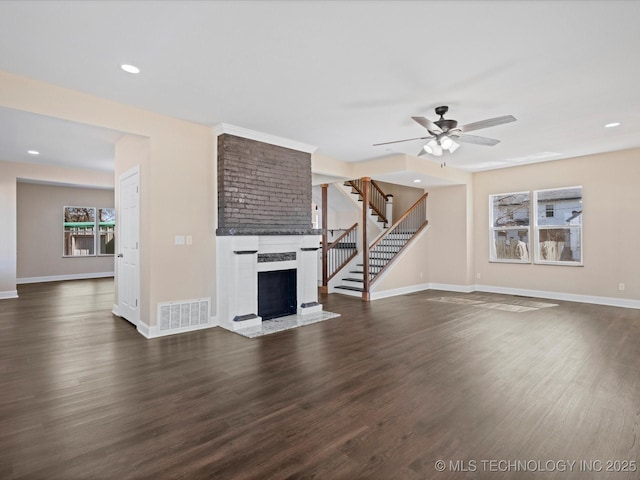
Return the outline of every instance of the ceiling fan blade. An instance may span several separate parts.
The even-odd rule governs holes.
[[[490,127],[513,122],[517,120],[516,118],[510,115],[503,116],[484,120],[472,123],[459,127],[463,132],[467,132]]]
[[[378,146],[391,144],[405,142],[419,140],[425,140],[433,138],[432,136],[427,136],[423,137],[419,137],[394,141],[373,144],[373,146]]]
[[[489,146],[494,146],[500,142],[500,140],[484,137],[469,135],[465,134],[461,134],[456,137],[459,142],[475,144]]]
[[[411,117],[411,118],[425,128],[431,133],[435,134],[439,134],[443,132],[441,128],[437,125],[426,118],[424,117]]]

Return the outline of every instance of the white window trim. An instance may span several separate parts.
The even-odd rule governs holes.
[[[96,256],[101,257],[114,257],[115,253],[99,253],[100,241],[100,210],[113,209],[115,215],[115,207],[96,207],[96,243],[95,248]]]
[[[99,223],[100,225],[99,214],[101,209],[114,209],[114,207],[94,207],[71,205],[65,205],[63,208],[63,229],[62,236],[63,234],[62,258],[81,258],[104,257],[114,257],[114,254],[110,253],[99,253],[100,239],[100,230]],[[94,210],[94,223],[93,232],[94,242],[93,240],[94,248],[94,253],[89,255],[65,255],[65,226],[64,228],[65,219],[64,214],[67,208],[85,208]]]
[[[521,191],[517,192],[508,192],[504,193],[490,194],[488,198],[489,206],[489,263],[496,263],[523,264],[531,264],[532,260],[531,249],[532,242],[531,231],[531,213],[529,215],[529,225],[525,226],[494,227],[493,198],[499,196],[501,197],[511,195],[529,195],[529,211],[531,211],[531,191]],[[516,231],[527,230],[529,242],[528,244],[529,254],[529,260],[507,259],[499,259],[497,256],[495,241],[495,231],[506,231],[508,230],[512,230]]]
[[[533,243],[534,247],[532,258],[534,264],[539,265],[571,266],[576,267],[584,267],[583,224],[581,220],[580,225],[538,225],[537,207],[538,203],[538,193],[543,192],[574,189],[579,188],[582,192],[583,186],[581,185],[535,190],[532,193],[532,200],[530,207],[534,213],[529,218],[533,217]],[[581,252],[580,262],[570,261],[552,261],[540,259],[539,256],[540,249],[539,234],[539,230],[562,229],[567,228],[572,229],[579,229],[580,233],[580,254]]]
[[[83,206],[73,205],[64,205],[63,208],[63,217],[62,215],[63,228],[62,237],[63,235],[62,256],[64,258],[88,258],[96,256],[96,221],[97,209],[94,207]],[[69,255],[65,254],[65,236],[66,230],[65,225],[65,213],[67,209],[71,209],[73,208],[79,208],[92,209],[94,212],[93,217],[93,247],[93,253],[88,255]]]

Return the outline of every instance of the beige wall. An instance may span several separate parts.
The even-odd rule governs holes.
[[[351,179],[356,178],[354,175],[354,164],[346,162],[330,157],[322,155],[314,152],[311,157],[312,169],[313,174],[321,176],[323,175],[327,175],[331,177],[340,177],[346,179]]]
[[[1,227],[0,232],[0,298],[16,294],[17,266],[17,179],[23,179],[80,185],[101,188],[113,188],[113,175],[109,173],[97,172],[42,165],[0,161],[0,223]]]
[[[638,235],[636,184],[640,174],[637,158],[640,152],[635,150],[486,172],[473,175],[408,155],[351,164],[316,155],[312,159],[314,172],[355,178],[402,171],[420,172],[456,186],[429,189],[428,216],[431,228],[421,240],[427,245],[404,257],[405,267],[415,273],[389,275],[384,279],[386,288],[423,283],[426,266],[428,282],[461,285],[478,284],[625,298],[640,299],[640,280],[635,271],[640,263],[640,250],[636,246]],[[150,326],[154,326],[157,302],[209,297],[213,299],[212,312],[216,312],[215,289],[215,245],[216,207],[215,136],[209,128],[59,87],[0,72],[0,106],[107,128],[139,136],[146,140],[125,140],[116,147],[116,177],[133,164],[141,165],[141,321]],[[488,194],[559,186],[584,185],[584,267],[490,264],[488,260]],[[106,181],[104,174],[0,162],[0,278],[0,298],[16,291],[16,178],[24,178],[97,186],[114,185],[113,173]],[[175,235],[192,235],[193,245],[174,246]],[[627,283],[624,293],[616,289],[619,282]]]
[[[429,279],[430,283],[463,286],[469,284],[468,266],[472,259],[473,247],[469,233],[471,218],[468,211],[467,192],[469,187],[464,185],[429,189],[427,204],[427,216],[431,227],[428,233]]]
[[[17,187],[17,275],[18,279],[99,273],[114,273],[114,256],[99,256],[67,258],[63,257],[63,207],[68,206],[86,206],[98,208],[114,208],[114,190],[110,190],[42,185],[18,182]]]
[[[482,285],[627,299],[640,299],[640,276],[638,270],[640,263],[638,208],[638,182],[640,178],[640,149],[548,162],[474,174],[475,258],[475,270],[481,277],[475,281]],[[493,194],[570,186],[583,185],[583,245],[584,267],[520,264],[501,264],[489,262],[489,220],[488,195]],[[625,291],[618,291],[618,283],[626,283]]]
[[[427,200],[427,216],[429,227],[420,239],[411,246],[391,270],[374,286],[374,291],[379,295],[388,290],[408,289],[412,286],[425,289],[427,285],[437,286],[468,287],[471,283],[471,270],[473,266],[472,207],[470,196],[472,189],[470,185],[456,185],[444,187],[430,188]]]
[[[5,174],[2,164],[0,162],[0,224],[2,227],[0,230],[0,299],[13,297],[17,296],[16,283],[16,275],[17,257],[16,250],[17,246],[16,231],[17,226],[16,213],[16,192],[17,188],[15,175]]]
[[[404,186],[395,184],[378,181],[376,179],[376,182],[383,192],[388,195],[393,195],[393,223],[401,216],[425,193],[424,189]]]
[[[215,205],[211,201],[211,187],[215,186],[214,137],[212,129],[85,94],[6,73],[0,72],[0,106],[107,128],[148,138],[148,159],[141,169],[141,257],[141,278],[146,285],[141,292],[141,321],[148,326],[155,326],[156,307],[158,302],[210,297],[214,300],[211,312],[215,312],[215,235]],[[0,245],[4,259],[10,263],[15,255],[15,247],[8,236]],[[193,245],[175,246],[174,239],[176,234],[193,236]],[[7,275],[7,282],[0,286],[0,291],[15,289],[15,267],[12,274]],[[115,174],[122,173],[118,166]]]
[[[433,287],[441,285],[455,289],[510,289],[535,292],[584,296],[636,301],[640,299],[640,276],[637,272],[640,261],[640,251],[637,247],[637,240],[640,236],[640,227],[636,221],[638,214],[637,183],[640,178],[640,150],[636,149],[490,171],[474,174],[472,184],[430,188],[428,200],[428,217],[430,228],[424,236],[425,247],[413,247],[374,289],[377,293],[428,283]],[[489,263],[489,219],[488,196],[492,194],[572,186],[583,185],[583,243],[584,267],[546,265]],[[625,291],[618,290],[618,283],[625,283]]]

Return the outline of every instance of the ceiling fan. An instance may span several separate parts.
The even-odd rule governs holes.
[[[374,144],[373,146],[378,146],[417,140],[429,140],[423,147],[417,156],[427,153],[436,156],[441,156],[444,150],[452,153],[459,148],[458,142],[475,144],[489,146],[493,146],[499,143],[499,140],[490,138],[471,135],[465,133],[472,131],[499,125],[516,121],[516,118],[511,115],[504,116],[483,120],[458,127],[457,120],[445,119],[444,115],[448,112],[449,106],[439,106],[435,108],[435,113],[441,117],[435,123],[424,117],[410,117],[415,121],[428,130],[429,135],[420,137]]]

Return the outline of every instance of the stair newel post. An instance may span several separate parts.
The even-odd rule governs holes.
[[[364,280],[362,298],[365,302],[370,300],[369,289],[370,278],[369,269],[369,254],[368,229],[369,206],[371,190],[371,177],[362,177],[362,205],[363,221],[362,238],[363,246],[362,250],[363,254],[363,274]]]
[[[328,293],[328,243],[327,239],[328,223],[328,217],[327,213],[328,207],[328,184],[321,184],[322,222],[321,229],[322,227],[322,282],[321,293]]]
[[[394,195],[390,194],[386,197],[386,206],[385,210],[387,221],[387,225],[385,226],[389,226],[394,223],[393,222],[393,196]]]

